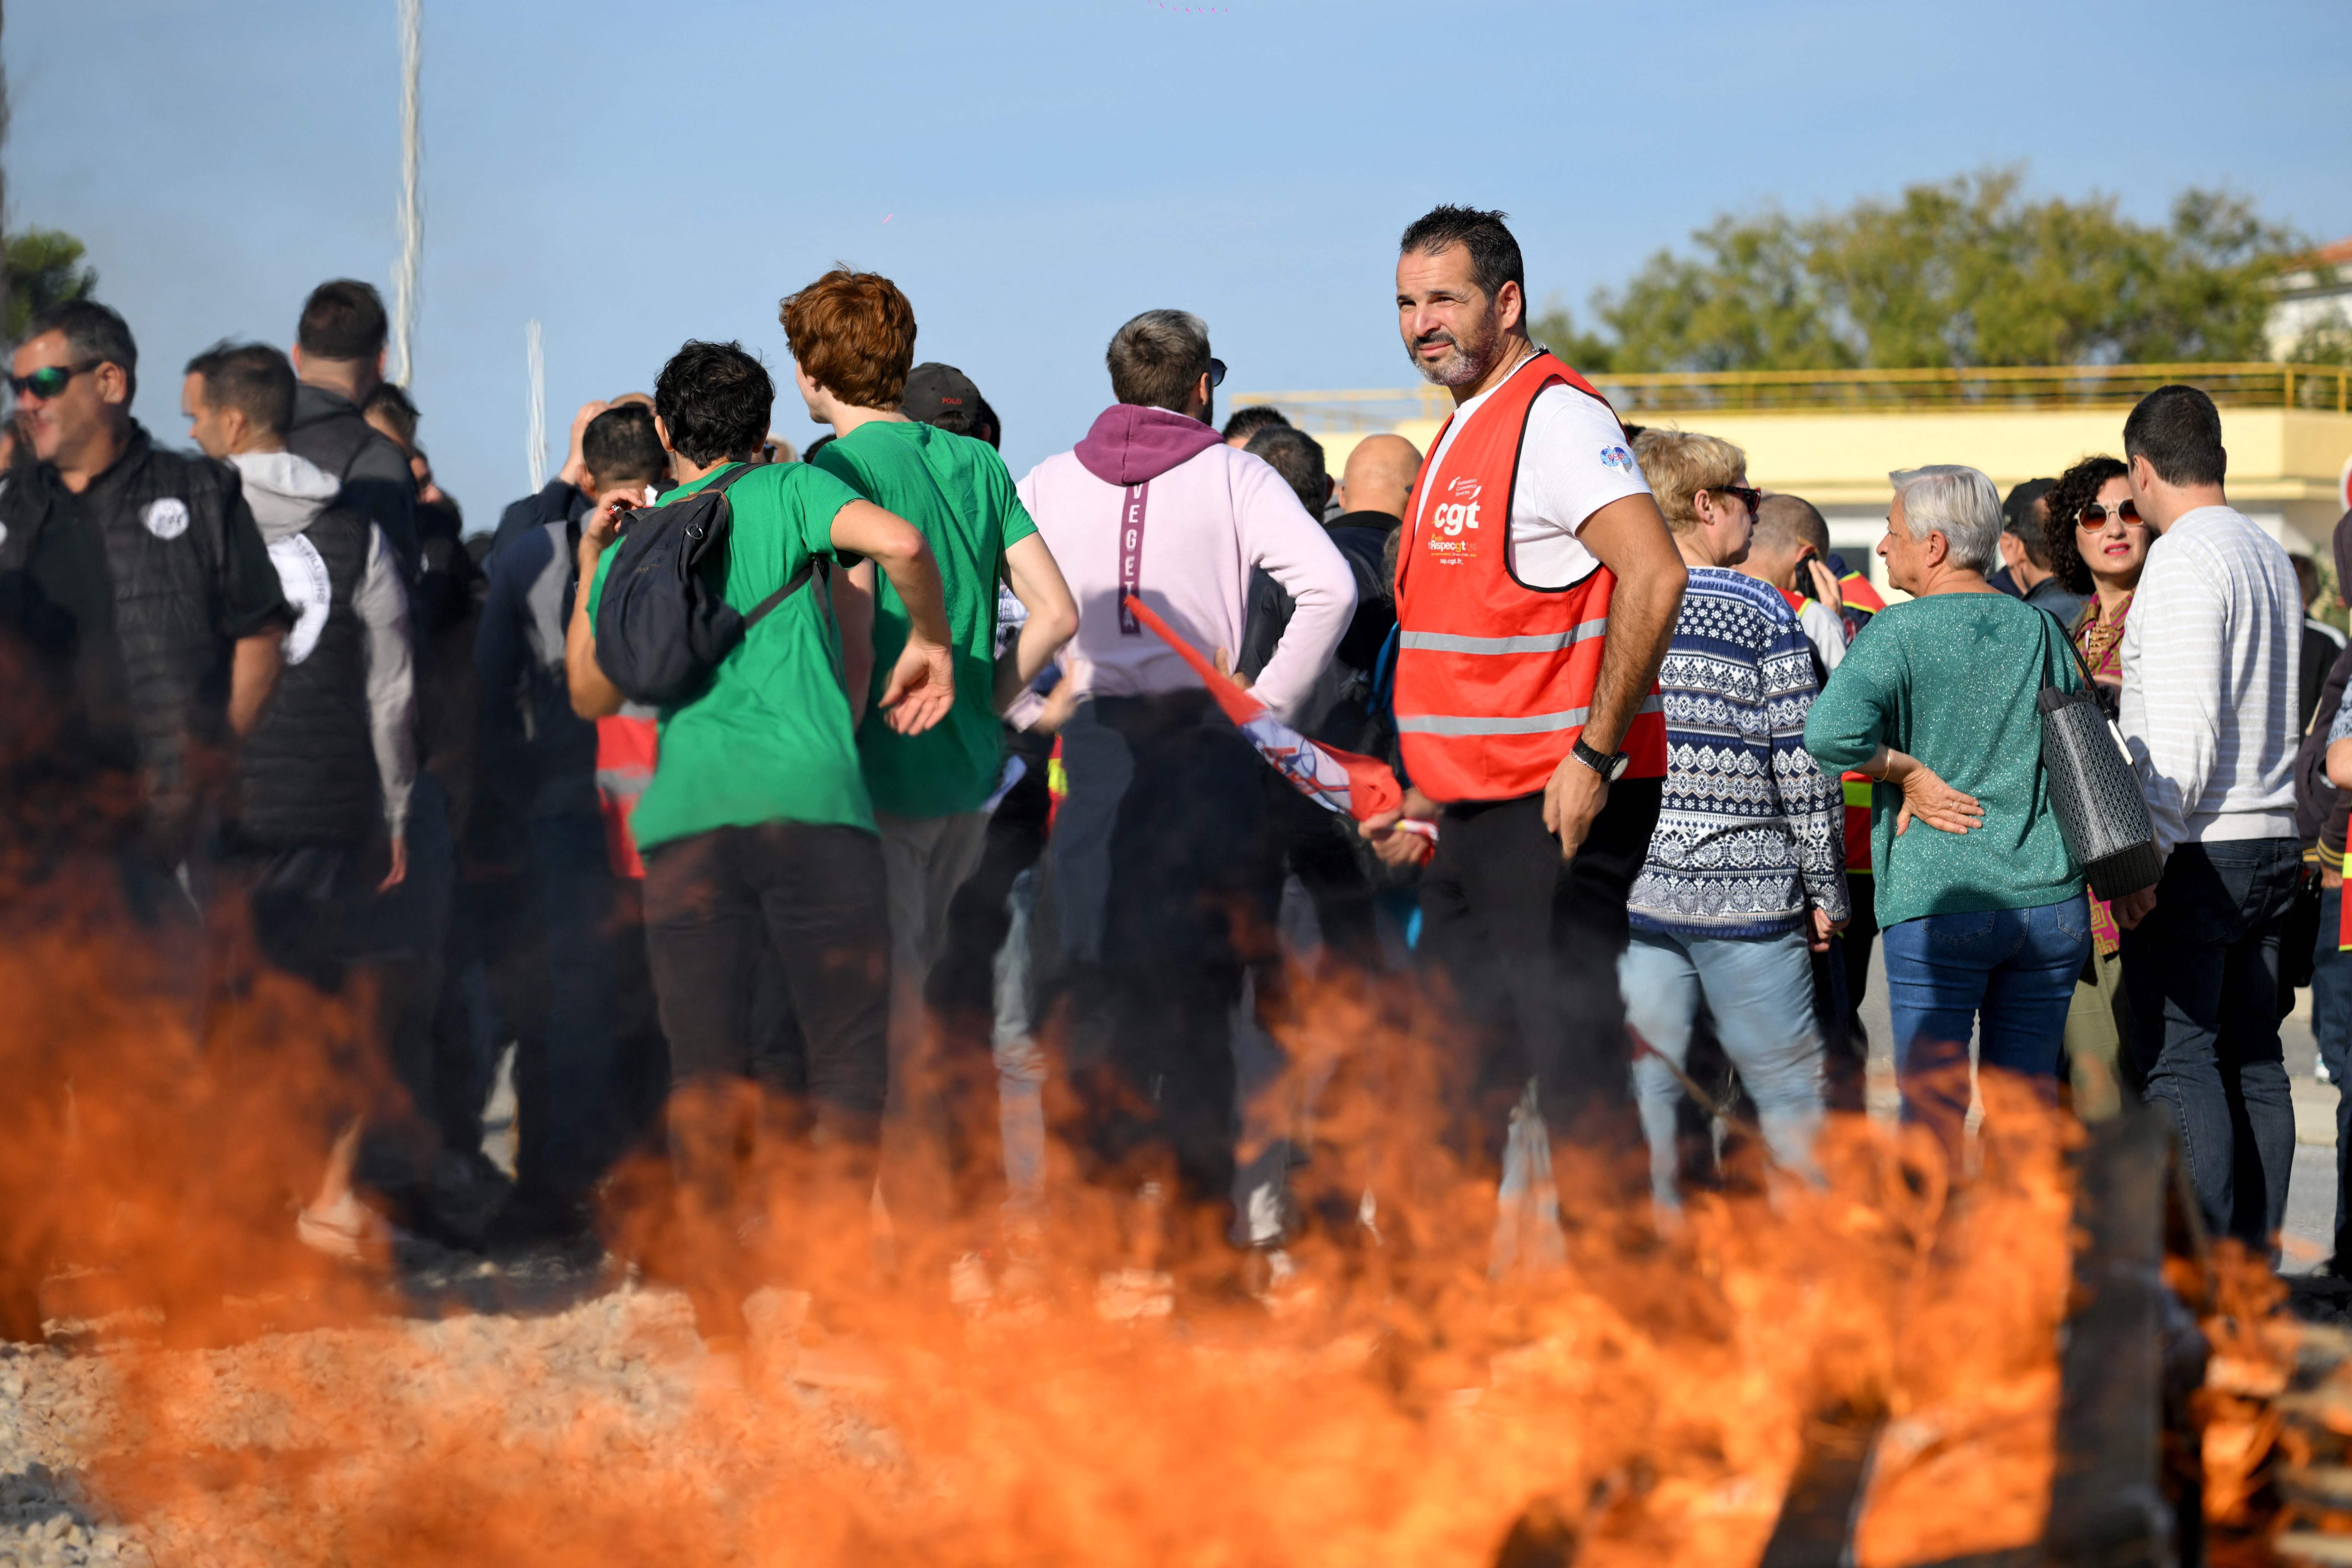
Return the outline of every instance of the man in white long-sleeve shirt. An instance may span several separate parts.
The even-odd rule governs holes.
[[[2303,877],[2291,771],[2297,743],[2297,662],[2303,605],[2285,550],[2226,502],[2220,414],[2203,392],[2169,384],[2143,398],[2124,426],[2131,490],[2139,514],[2157,531],[2122,638],[2121,728],[2146,793],[2165,870],[2155,887],[2116,900],[2136,1052],[2149,1099],[2172,1111],[2208,1226],[2266,1247],[2282,1224],[2296,1132],[2277,1026],[2280,925]]]
[[[1269,792],[1287,788],[1222,716],[1187,664],[1122,606],[1132,593],[1200,649],[1240,650],[1252,570],[1261,566],[1292,595],[1296,611],[1254,690],[1282,716],[1292,718],[1347,629],[1357,598],[1349,568],[1321,526],[1267,463],[1226,445],[1207,422],[1222,372],[1201,319],[1178,310],[1149,310],[1121,327],[1106,353],[1116,400],[1072,451],[1045,459],[1017,488],[1079,605],[1080,628],[1059,659],[1076,705],[1060,733],[1069,793],[1055,821],[1051,867],[1063,955],[1076,995],[1068,1060],[1097,1175],[1144,1174],[1171,1153],[1185,1196],[1202,1205],[1226,1203],[1233,1184],[1234,1070],[1229,1024],[1246,965],[1272,938],[1282,879],[1281,841],[1268,810]]]

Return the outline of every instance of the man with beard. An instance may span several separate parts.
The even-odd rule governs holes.
[[[1396,722],[1412,786],[1402,815],[1439,819],[1439,843],[1422,886],[1423,955],[1446,984],[1474,1043],[1474,1141],[1498,1164],[1509,1110],[1531,1078],[1552,1135],[1628,1138],[1624,1014],[1614,969],[1628,939],[1627,901],[1658,815],[1667,747],[1654,682],[1673,636],[1686,572],[1611,406],[1580,374],[1528,338],[1522,256],[1500,213],[1439,205],[1404,230],[1395,281],[1402,336],[1419,371],[1452,392],[1457,405],[1421,468],[1398,554]],[[1388,858],[1412,855],[1391,816],[1363,828]]]

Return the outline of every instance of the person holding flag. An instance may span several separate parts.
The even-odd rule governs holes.
[[[1401,333],[1417,370],[1453,393],[1456,407],[1422,466],[1399,542],[1394,714],[1412,791],[1398,811],[1375,815],[1361,829],[1387,858],[1419,854],[1420,843],[1396,830],[1402,819],[1437,817],[1438,845],[1423,883],[1421,956],[1449,992],[1471,1043],[1472,1142],[1499,1169],[1511,1110],[1532,1078],[1560,1176],[1573,1180],[1562,1139],[1626,1146],[1634,1139],[1624,1017],[1615,967],[1628,940],[1628,893],[1648,854],[1668,757],[1654,680],[1674,635],[1686,570],[1611,406],[1579,374],[1528,339],[1522,257],[1501,213],[1440,205],[1404,230],[1395,279]]]

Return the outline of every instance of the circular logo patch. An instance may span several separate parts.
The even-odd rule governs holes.
[[[163,498],[149,503],[142,511],[142,521],[154,537],[165,541],[175,539],[185,532],[190,523],[190,514],[185,502],[179,498]]]

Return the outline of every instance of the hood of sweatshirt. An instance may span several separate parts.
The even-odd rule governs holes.
[[[338,480],[307,459],[287,451],[241,453],[228,459],[239,470],[243,492],[266,542],[273,542],[302,531],[334,500],[341,489]]]
[[[1222,438],[1213,427],[1168,409],[1118,404],[1105,410],[1073,451],[1078,461],[1091,475],[1108,483],[1123,486],[1147,482],[1220,443]]]

